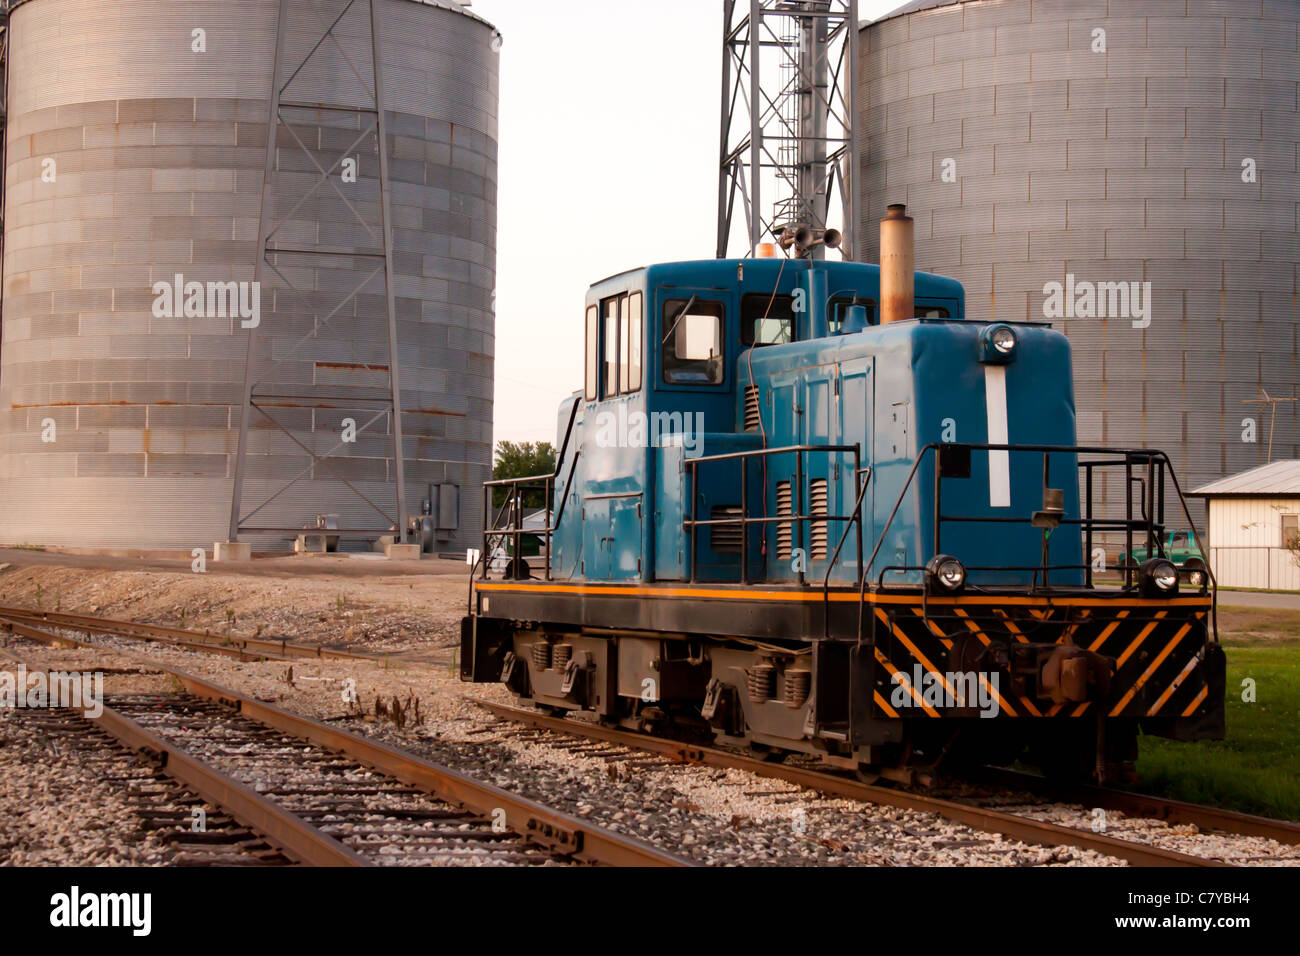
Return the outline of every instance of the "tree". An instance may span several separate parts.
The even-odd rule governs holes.
[[[555,471],[556,450],[550,442],[521,442],[500,441],[497,446],[493,474],[493,480],[550,475]],[[544,492],[540,488],[524,493],[524,506],[528,508],[545,507]],[[493,510],[499,510],[506,500],[507,488],[493,488]]]

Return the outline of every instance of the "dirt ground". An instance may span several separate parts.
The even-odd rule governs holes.
[[[202,630],[239,637],[279,639],[399,656],[414,662],[448,663],[459,640],[459,623],[468,601],[468,569],[458,561],[392,562],[345,556],[277,557],[227,565],[208,563],[206,573],[194,573],[189,562],[64,554],[16,549],[0,549],[0,605],[80,613]],[[1300,610],[1227,607],[1232,595],[1220,594],[1219,631],[1226,642],[1293,640],[1300,637]]]
[[[1218,618],[1219,628],[1222,639],[1228,644],[1294,642],[1300,639],[1300,611],[1284,609],[1228,607],[1220,606]],[[1228,596],[1220,594],[1221,603]]]
[[[468,568],[455,562],[434,560],[393,564],[344,556],[262,559],[230,566],[208,563],[206,573],[195,573],[188,563],[63,555],[5,549],[0,552],[0,605],[86,614],[202,630],[239,637],[288,640],[375,653],[388,653],[414,661],[446,662],[459,640],[459,620],[465,613],[468,594]]]

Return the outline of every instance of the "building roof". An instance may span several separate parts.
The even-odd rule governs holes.
[[[1238,474],[1224,478],[1194,490],[1190,494],[1197,497],[1300,497],[1300,460],[1284,460],[1260,466]]]

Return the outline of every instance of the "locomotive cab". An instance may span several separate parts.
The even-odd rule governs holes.
[[[573,483],[555,491],[569,498],[552,506],[577,511],[580,521],[556,527],[552,573],[567,579],[665,581],[735,579],[736,528],[714,525],[691,546],[689,484],[698,481],[697,523],[735,515],[736,469],[691,469],[692,460],[774,447],[797,432],[810,443],[833,443],[850,433],[865,447],[867,402],[831,423],[810,418],[804,427],[781,413],[788,385],[779,382],[780,395],[759,389],[767,423],[753,420],[756,383],[798,367],[828,346],[838,351],[852,334],[866,336],[878,321],[879,268],[864,264],[754,260],[693,262],[655,266],[616,276],[591,287],[586,304],[585,388],[560,409],[560,437],[571,437],[557,471],[563,474],[577,459]],[[960,321],[965,306],[961,286],[952,280],[923,274],[917,276],[917,313],[926,319]],[[829,373],[806,376],[817,393],[839,387],[837,362],[822,363]],[[774,554],[779,528],[766,535],[743,535],[761,556],[770,537]],[[772,515],[776,508],[774,483],[770,489]],[[785,578],[774,566],[771,580]],[[754,504],[761,504],[756,482]]]

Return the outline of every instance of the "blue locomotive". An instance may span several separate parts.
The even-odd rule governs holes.
[[[496,683],[552,712],[587,711],[610,723],[740,744],[773,759],[798,751],[865,774],[906,778],[944,762],[1008,760],[1024,752],[1053,772],[1114,778],[1130,771],[1140,732],[1191,740],[1223,736],[1224,657],[1212,632],[1214,601],[1210,570],[1196,559],[1178,567],[1160,550],[1166,526],[1192,526],[1168,458],[1156,450],[1077,448],[1070,350],[1066,338],[1045,324],[977,321],[966,316],[963,288],[953,279],[910,271],[910,244],[886,267],[797,256],[661,264],[616,275],[591,287],[585,309],[585,385],[559,410],[557,467],[553,475],[491,483],[484,491],[484,553],[515,554],[498,572],[477,564],[462,633],[462,679]],[[1135,544],[1152,556],[1140,566],[1108,564],[1107,554],[1133,554]],[[541,538],[539,558],[523,559],[525,537]],[[492,510],[491,489],[505,488],[505,505]],[[1107,487],[1111,509],[1093,507]],[[530,502],[542,510],[525,523]]]

